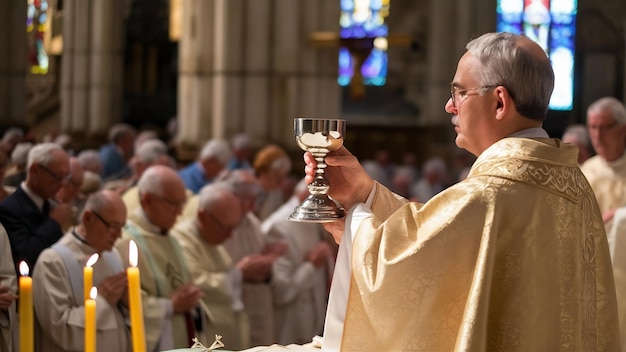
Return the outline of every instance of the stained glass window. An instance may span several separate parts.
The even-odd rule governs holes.
[[[354,70],[361,64],[360,71],[364,85],[370,85],[381,86],[385,84],[387,72],[387,45],[388,27],[385,20],[389,13],[389,6],[390,0],[341,0],[340,30],[341,46],[339,53],[339,68],[338,83],[343,86],[349,85],[354,75]]]
[[[575,57],[574,52],[577,5],[577,0],[497,0],[497,31],[523,34],[537,42],[546,52],[551,60],[555,75],[555,87],[550,102],[549,108],[553,110],[571,110],[573,106],[573,81]]]
[[[27,0],[27,21],[26,26],[29,45],[28,43],[28,63],[32,74],[45,74],[48,72],[49,64],[48,56],[44,47],[44,39],[49,23],[47,16],[48,4],[47,0]]]

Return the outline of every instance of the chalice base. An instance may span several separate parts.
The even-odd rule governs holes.
[[[325,194],[319,194],[315,195],[309,195],[300,205],[295,207],[294,211],[287,220],[299,222],[315,222],[319,223],[336,221],[342,218],[346,215],[345,210],[338,205],[335,201]]]

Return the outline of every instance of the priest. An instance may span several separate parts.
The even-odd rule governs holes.
[[[469,42],[451,84],[451,95],[445,106],[457,135],[455,143],[478,157],[466,179],[445,190],[424,204],[410,203],[369,178],[356,158],[344,148],[328,155],[326,174],[331,185],[329,194],[350,211],[344,220],[325,225],[341,245],[332,285],[323,341],[324,351],[559,351],[615,351],[620,349],[615,292],[607,242],[601,215],[592,190],[577,165],[576,147],[550,138],[542,126],[554,84],[554,75],[549,60],[542,48],[527,38],[506,33],[488,33]],[[310,153],[305,153],[307,181],[313,181],[316,162]]]

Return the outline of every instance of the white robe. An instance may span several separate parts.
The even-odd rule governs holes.
[[[36,331],[35,346],[37,351],[47,352],[68,351],[84,351],[84,319],[85,315],[84,302],[78,302],[74,296],[67,269],[64,260],[54,248],[48,248],[42,252],[38,259],[33,275],[33,297],[34,311],[36,318]],[[96,323],[97,329],[96,342],[98,351],[131,351],[129,330],[125,322],[125,318],[120,308],[111,306],[101,295],[96,298]],[[81,269],[95,250],[69,233],[60,239],[59,243],[66,245],[76,257]],[[93,285],[96,286],[109,276],[115,274],[112,268],[104,258],[100,258],[93,267]],[[119,257],[119,253],[113,248],[114,253]]]
[[[276,260],[273,265],[272,274],[272,282],[274,305],[276,342],[284,345],[295,343],[302,344],[310,342],[315,335],[319,335],[323,328],[328,295],[328,279],[334,265],[332,257],[325,267],[317,268],[310,262],[306,260],[306,256],[312,248],[324,241],[327,235],[320,223],[291,222],[287,219],[299,202],[298,197],[293,197],[263,222],[262,228],[267,231],[268,240],[285,241],[288,245],[287,253]]]

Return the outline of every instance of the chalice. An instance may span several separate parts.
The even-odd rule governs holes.
[[[295,209],[288,219],[292,221],[307,222],[331,222],[343,218],[345,214],[345,210],[327,194],[330,185],[325,176],[325,170],[327,166],[324,161],[325,156],[330,152],[338,149],[342,146],[346,127],[345,120],[336,119],[300,118],[294,118],[294,131],[296,142],[300,148],[311,153],[317,162],[316,174],[313,182],[308,187],[310,195]]]

